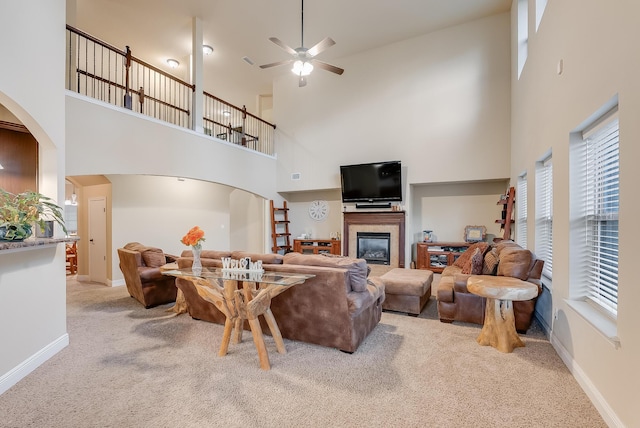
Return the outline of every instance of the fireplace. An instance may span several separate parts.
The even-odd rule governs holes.
[[[367,263],[375,264],[390,265],[390,248],[391,234],[382,232],[357,232],[357,257],[367,260]]]
[[[403,268],[405,265],[405,211],[376,211],[352,212],[348,211],[344,213],[343,254],[354,258],[358,257],[358,248],[359,234],[375,235],[375,238],[379,238],[378,233],[383,233],[388,234],[389,247],[387,251],[388,255],[387,265],[391,267],[398,267]]]

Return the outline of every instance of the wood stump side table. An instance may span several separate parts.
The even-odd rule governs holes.
[[[530,300],[538,295],[538,289],[536,285],[516,278],[499,276],[479,275],[473,275],[468,278],[467,289],[472,293],[486,298],[486,304],[484,324],[476,342],[484,346],[490,345],[502,352],[511,353],[515,347],[524,347],[525,345],[518,335],[515,328],[515,320],[512,301]]]

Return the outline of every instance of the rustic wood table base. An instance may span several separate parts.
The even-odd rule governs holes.
[[[215,291],[210,282],[202,278],[191,277],[190,279],[195,285],[199,295],[212,303],[226,315],[223,337],[218,355],[223,356],[227,355],[233,332],[235,328],[234,343],[240,343],[242,339],[244,319],[248,320],[254,343],[258,353],[261,369],[270,370],[270,362],[261,326],[258,318],[261,314],[264,316],[279,353],[284,354],[286,350],[279,328],[270,309],[271,298],[285,290],[286,287],[268,286],[256,290],[256,283],[250,282],[243,282],[243,288],[238,290],[237,280],[224,280],[221,293]]]
[[[287,290],[293,285],[300,284],[315,275],[301,274],[292,274],[280,272],[227,272],[212,268],[201,268],[196,271],[189,269],[164,270],[163,274],[183,278],[193,283],[199,296],[211,303],[226,316],[223,335],[218,355],[223,356],[227,355],[232,336],[234,343],[240,343],[242,339],[244,320],[248,321],[255,346],[257,350],[261,369],[270,370],[270,363],[261,326],[258,317],[263,316],[274,340],[278,353],[285,354],[286,350],[282,336],[270,307],[272,298]],[[184,297],[179,295],[173,310],[177,312],[181,310]],[[241,283],[243,288],[238,289]]]
[[[477,339],[478,344],[485,346],[489,345],[505,353],[509,353],[518,347],[524,347],[525,345],[518,335],[515,326],[515,319],[512,300],[518,301],[531,299],[537,296],[539,290],[535,284],[510,277],[487,276],[471,275],[467,281],[467,288],[472,293],[486,298],[485,318],[481,332]]]
[[[176,316],[187,312],[187,304],[184,295],[180,289],[178,289],[177,292],[175,304],[170,308],[165,311],[170,312],[175,312]],[[164,265],[160,267],[161,272],[164,272],[178,269],[178,265],[175,261]]]
[[[524,347],[525,345],[518,335],[515,328],[515,320],[512,301],[489,298],[486,301],[485,317],[484,324],[480,334],[477,339],[478,344],[485,346],[489,345],[505,353],[511,353],[515,347]]]

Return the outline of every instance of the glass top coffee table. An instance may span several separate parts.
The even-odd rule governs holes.
[[[239,343],[242,339],[243,325],[245,318],[249,322],[255,346],[258,352],[261,369],[270,370],[270,364],[258,316],[263,315],[276,345],[277,351],[283,354],[287,352],[278,326],[270,308],[271,299],[293,286],[304,282],[316,275],[277,272],[235,271],[227,271],[217,268],[204,268],[200,269],[173,269],[163,270],[162,273],[191,281],[202,298],[215,305],[226,317],[222,342],[219,352],[219,356],[226,356],[233,331],[235,327],[234,343]]]

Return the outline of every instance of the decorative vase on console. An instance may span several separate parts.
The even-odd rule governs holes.
[[[181,240],[182,243],[192,247],[193,261],[192,267],[192,271],[195,275],[199,275],[202,273],[201,254],[202,249],[201,242],[205,240],[204,236],[204,232],[198,226],[194,226]]]

